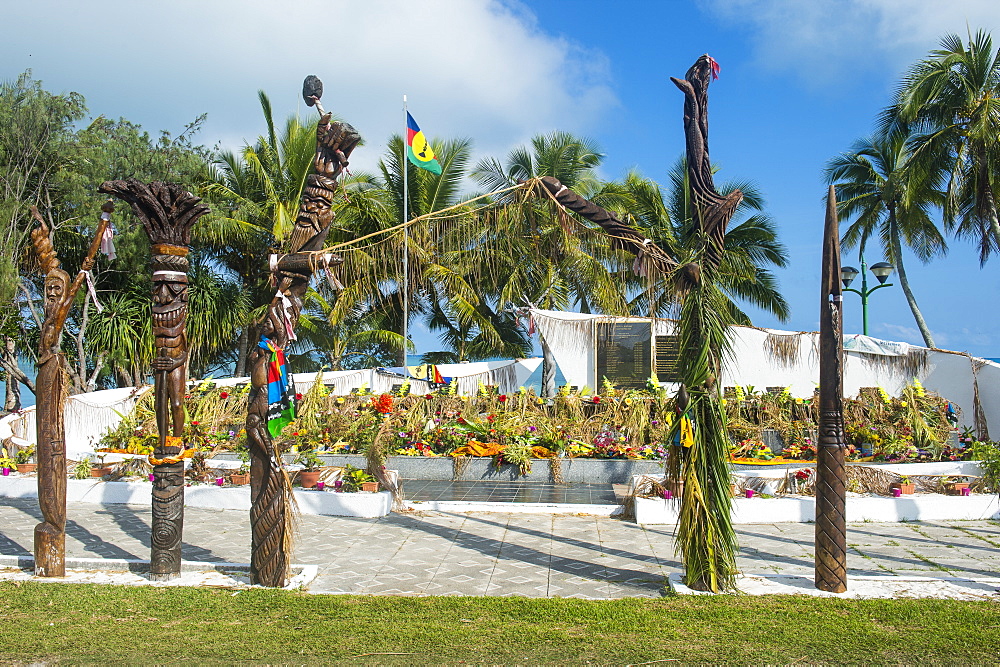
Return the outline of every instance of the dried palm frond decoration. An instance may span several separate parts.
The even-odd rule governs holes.
[[[764,342],[764,349],[771,360],[780,365],[786,367],[791,367],[798,363],[801,349],[801,334],[797,333],[789,334],[778,334],[774,332],[768,332]]]
[[[850,353],[858,354],[864,363],[870,368],[896,374],[906,378],[921,377],[925,372],[928,361],[928,350],[924,348],[910,348],[905,355],[893,356],[856,351]]]

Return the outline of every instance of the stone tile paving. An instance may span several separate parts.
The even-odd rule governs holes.
[[[304,515],[300,519],[293,562],[317,564],[320,573],[310,587],[314,592],[403,595],[476,595],[589,598],[658,597],[663,594],[666,575],[681,571],[670,527],[642,527],[630,522],[594,516],[479,513],[414,512],[373,519]],[[1000,575],[1000,521],[957,521],[886,524],[862,523],[849,525],[849,574],[948,577],[995,577]],[[77,504],[68,508],[67,551],[73,557],[148,558],[149,509],[134,506]],[[740,543],[738,565],[745,574],[812,575],[813,524],[753,524],[738,527]],[[249,562],[250,529],[246,512],[190,508],[186,509],[183,554],[186,560]],[[41,518],[34,500],[1,499],[0,504],[0,555],[30,555],[33,527]]]

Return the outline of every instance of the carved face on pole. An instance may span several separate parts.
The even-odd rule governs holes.
[[[47,317],[53,316],[58,309],[64,299],[66,294],[69,290],[70,282],[68,274],[63,269],[53,269],[47,275],[44,282],[45,302],[45,312]]]
[[[187,310],[188,292],[187,276],[183,273],[174,271],[157,271],[154,275],[154,281],[152,291],[152,306],[154,328],[173,328],[184,322]]]

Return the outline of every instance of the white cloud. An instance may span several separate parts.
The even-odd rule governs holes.
[[[9,79],[30,66],[48,89],[83,92],[94,114],[123,115],[151,130],[178,129],[203,110],[210,114],[202,140],[234,147],[264,131],[255,92],[263,88],[270,96],[279,122],[288,112],[313,113],[299,101],[302,77],[318,74],[325,84],[324,106],[358,127],[368,144],[355,153],[355,163],[367,168],[375,163],[390,133],[403,131],[402,94],[408,94],[411,112],[429,136],[472,137],[478,153],[501,154],[534,134],[557,128],[582,132],[594,127],[605,111],[616,104],[604,55],[540,30],[531,12],[514,0],[426,0],[420,3],[389,0],[302,0],[281,4],[267,0],[175,0],[169,3],[149,3],[132,0],[97,0],[84,4],[69,1],[37,0],[5,7],[6,38],[0,45],[0,77]]]
[[[876,326],[876,330],[894,341],[898,341],[910,343],[916,345],[923,345],[923,340],[918,329],[912,327],[883,322]],[[938,334],[934,334],[936,345],[943,344],[935,339]]]
[[[948,33],[967,35],[967,28],[993,31],[1000,40],[1000,11],[996,0],[704,0],[705,6],[728,22],[745,27],[751,32],[758,62],[762,67],[794,73],[817,86],[835,84],[842,85],[860,72],[869,73],[884,70],[893,81],[910,64],[938,46],[941,37]]]

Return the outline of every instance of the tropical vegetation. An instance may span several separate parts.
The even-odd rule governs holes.
[[[904,268],[903,249],[908,248],[923,263],[948,251],[943,231],[976,242],[981,265],[1000,248],[1000,224],[997,205],[1000,188],[1000,51],[994,48],[991,35],[986,31],[969,32],[966,39],[954,34],[945,36],[938,47],[907,70],[891,102],[879,115],[874,136],[859,140],[849,151],[832,159],[826,169],[828,180],[836,185],[841,218],[854,219],[843,236],[843,245],[864,250],[869,239],[876,238],[886,258],[899,269],[900,282],[925,344],[934,348],[933,336],[919,309]]]

